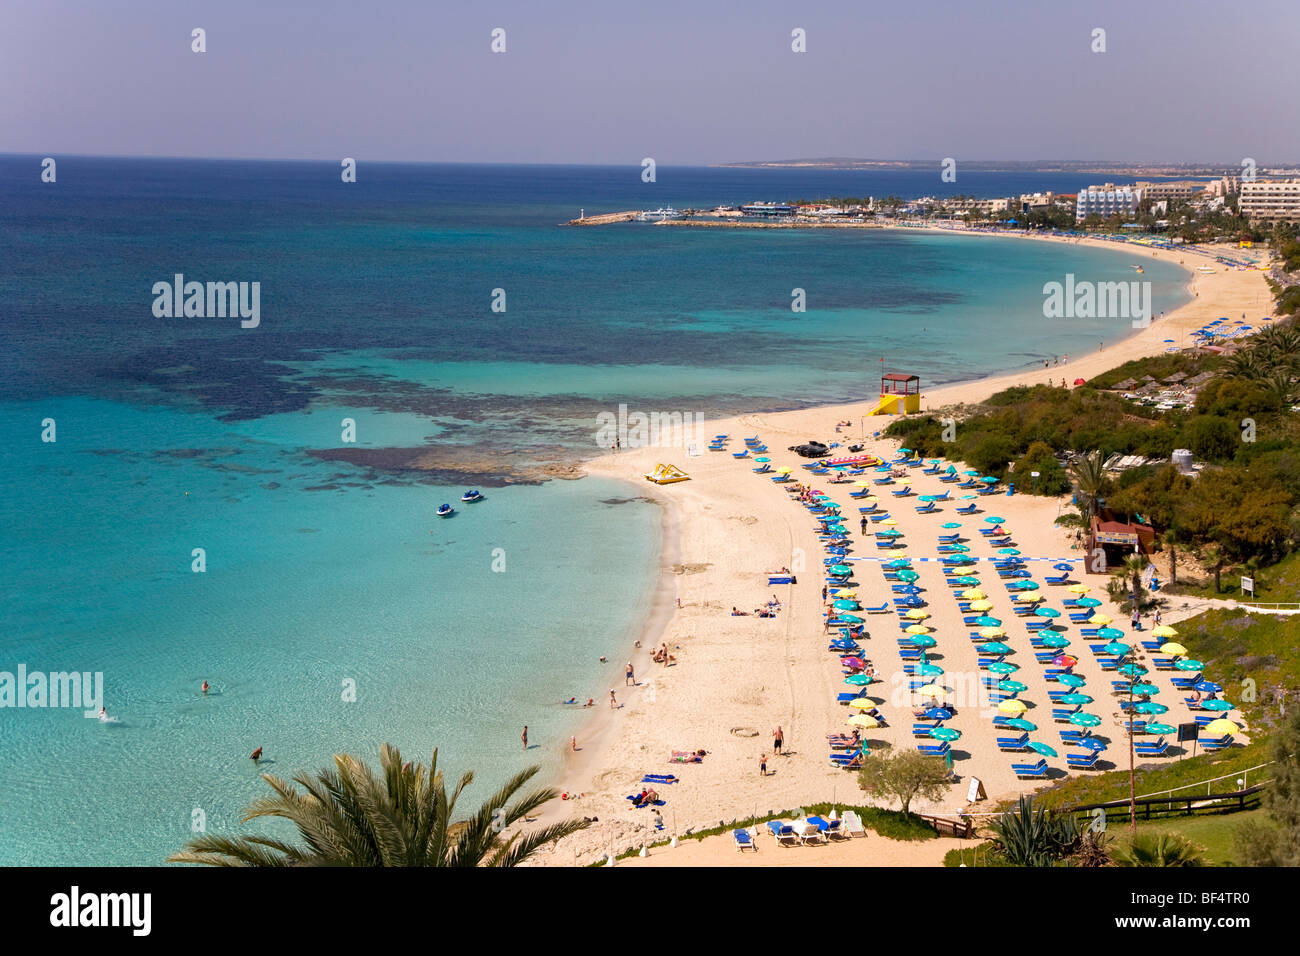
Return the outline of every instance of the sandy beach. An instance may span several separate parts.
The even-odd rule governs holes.
[[[660,447],[627,450],[588,462],[587,472],[625,479],[669,510],[659,604],[665,609],[634,654],[638,685],[624,687],[622,658],[610,658],[610,681],[621,707],[597,700],[603,711],[553,784],[581,798],[547,805],[541,823],[562,815],[597,816],[598,824],[538,856],[541,864],[574,865],[689,830],[820,802],[877,803],[859,791],[855,774],[829,766],[826,734],[846,730],[850,711],[835,700],[845,687],[838,655],[828,652],[823,620],[821,547],[814,518],[779,484],[753,472],[753,460],[732,457],[755,434],[768,443],[772,467],[789,466],[795,482],[809,482],[841,504],[857,558],[891,557],[876,549],[871,529],[860,537],[854,486],[808,475],[790,446],[808,440],[865,441],[867,452],[895,458],[898,442],[870,439],[890,418],[863,419],[876,402],[874,379],[868,374],[861,403],[741,417],[709,423],[707,433],[730,435],[726,452]],[[931,659],[942,666],[950,689],[977,680],[980,672],[974,643],[934,555],[941,523],[959,520],[971,555],[988,560],[996,552],[976,530],[989,515],[1002,517],[1039,583],[1055,561],[1081,559],[1072,537],[1052,525],[1069,501],[1021,495],[981,497],[977,515],[955,516],[953,500],[933,514],[917,514],[917,497],[895,499],[882,487],[879,508],[892,512],[909,556],[933,559],[916,564],[936,645]],[[923,391],[923,410],[977,402],[1010,385],[1085,379],[1133,358],[1164,352],[1168,337],[1181,344],[1185,333],[1221,316],[1258,318],[1271,313],[1271,296],[1259,271],[1193,271],[1214,259],[1195,253],[1133,248],[1134,262],[1161,257],[1189,268],[1193,301],[1134,335],[1117,327],[1115,340],[1060,367],[1017,372]],[[1015,778],[1011,765],[1034,756],[999,752],[990,713],[959,699],[957,715],[947,723],[963,735],[952,747],[957,781],[942,801],[913,809],[951,816],[964,805],[970,777],[981,779],[990,801],[970,809],[978,815],[994,801],[1043,785]],[[1047,759],[1054,779],[1066,775],[1066,751],[1050,713],[1049,684],[1031,649],[1025,622],[1014,616],[1008,591],[987,560],[980,560],[980,584],[1005,628],[1030,720],[1039,725],[1032,738],[1053,745],[1061,756]],[[889,725],[864,733],[871,746],[912,747],[910,702],[896,640],[903,635],[894,611],[866,617],[865,651],[880,679],[870,689]],[[1117,701],[1077,625],[1062,627],[1095,702],[1085,708],[1103,718],[1096,732],[1114,741],[1098,767],[1128,766]],[[676,774],[681,782],[660,787],[664,831],[655,831],[650,810],[632,810],[626,795],[639,791],[644,773]],[[657,851],[638,865],[656,865],[675,852],[686,865],[739,864],[731,845],[711,854],[694,844]],[[878,560],[854,563],[858,592],[864,606],[893,598]],[[803,865],[827,860],[838,866],[851,851],[879,863],[868,848],[885,844],[873,834],[862,846],[788,852]],[[678,465],[692,476],[689,481],[657,487],[642,477],[661,461]],[[1104,577],[1079,575],[1119,627],[1128,630],[1128,618],[1107,600]],[[915,468],[907,470],[917,494],[943,493],[949,486]],[[1162,701],[1184,714],[1167,672],[1152,671]],[[651,644],[665,643],[677,660],[669,667],[649,662]],[[1043,585],[1044,604],[1064,613],[1065,588]],[[787,566],[797,572],[798,584],[768,586],[767,576]],[[670,763],[672,751],[708,751],[702,763]],[[752,611],[774,598],[781,604],[774,618],[755,618]],[[1200,610],[1192,605],[1165,612],[1167,624]],[[777,851],[766,844],[750,865],[769,865]],[[784,730],[784,754],[772,756],[773,729]],[[759,758],[767,753],[768,775],[760,775]]]

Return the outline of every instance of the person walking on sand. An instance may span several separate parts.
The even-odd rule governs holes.
[[[528,749],[528,728],[526,724],[523,728],[521,735],[522,746],[525,751]]]
[[[765,777],[767,774],[767,758],[766,754],[760,755],[760,775]]]
[[[632,662],[630,661],[626,664],[625,681],[625,686],[630,685],[635,686],[634,668]]]
[[[610,697],[610,703],[611,709],[615,709],[617,706],[616,698],[614,689],[610,689],[609,693]]]
[[[782,752],[783,744],[783,732],[779,724],[773,733],[773,754],[779,754]]]
[[[577,752],[576,741],[576,735],[571,736],[571,752]]]

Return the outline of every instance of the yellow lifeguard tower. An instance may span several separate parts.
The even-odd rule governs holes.
[[[896,372],[882,374],[880,401],[869,415],[890,414],[907,414],[919,412],[921,399],[918,375]]]

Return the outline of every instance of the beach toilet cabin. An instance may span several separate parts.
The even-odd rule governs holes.
[[[882,374],[879,404],[870,412],[871,415],[888,414],[909,414],[920,411],[920,403],[919,376],[912,374],[896,372]]]

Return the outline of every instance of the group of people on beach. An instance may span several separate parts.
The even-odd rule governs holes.
[[[1069,363],[1068,362],[1068,355],[1066,355],[1062,358],[1054,357],[1051,362],[1051,367],[1055,367]],[[1048,360],[1044,359],[1044,368],[1048,368],[1049,366]]]
[[[752,612],[754,616],[768,618],[776,617],[778,612],[783,607],[780,601],[774,594],[771,599],[764,605],[756,609]],[[735,606],[732,607],[731,616],[749,616],[750,612],[740,610]]]

